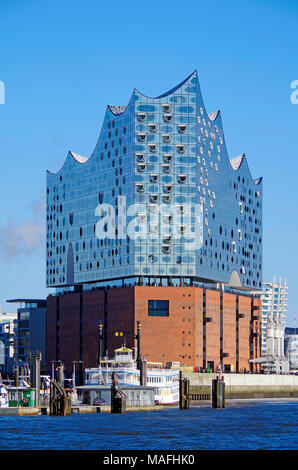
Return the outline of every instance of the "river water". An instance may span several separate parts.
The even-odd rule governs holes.
[[[176,408],[167,408],[162,410],[149,412],[130,412],[120,415],[113,415],[109,413],[77,415],[65,417],[38,416],[26,417],[0,417],[0,450],[155,450],[269,450],[298,450],[298,435],[297,431],[298,413],[298,400],[289,400],[253,401],[229,401],[224,409],[213,409],[209,406],[194,407],[189,410],[180,411]]]

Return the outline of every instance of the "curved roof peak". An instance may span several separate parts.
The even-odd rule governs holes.
[[[162,94],[156,97],[150,97],[146,95],[145,95],[137,89],[135,87],[135,91],[148,98],[153,99],[158,99],[163,98],[170,95],[180,88],[193,76],[197,76],[197,70],[194,70],[189,76],[173,88]]]
[[[86,163],[87,160],[88,162],[88,158],[74,153],[75,152],[69,151],[70,154],[77,162],[82,163]]]
[[[208,116],[211,121],[215,121],[217,118],[220,112],[220,110],[215,111],[217,112],[213,112],[209,114],[208,115]]]
[[[230,159],[230,163],[233,169],[236,171],[239,169],[245,157],[245,153],[242,153],[242,154],[232,159]]]
[[[256,179],[255,178],[254,183],[257,185],[261,184],[261,183],[263,179],[263,177],[260,177]]]
[[[114,105],[108,105],[109,110],[113,113],[111,114],[118,115],[124,113],[127,107],[128,106],[120,105],[112,106]]]

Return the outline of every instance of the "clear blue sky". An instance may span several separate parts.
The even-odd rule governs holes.
[[[148,2],[115,0],[108,2],[89,0],[64,1],[0,0],[0,79],[5,85],[5,104],[0,106],[0,304],[6,312],[13,308],[5,303],[5,299],[20,297],[45,297],[48,292],[45,287],[44,206],[46,169],[55,171],[60,168],[69,149],[88,157],[95,146],[107,104],[127,104],[134,86],[149,96],[156,96],[176,85],[197,68],[204,99],[209,113],[221,108],[226,140],[230,158],[246,152],[253,177],[264,176],[264,280],[272,280],[273,274],[287,278],[289,286],[288,326],[294,325],[294,306],[298,301],[297,267],[298,263],[298,152],[297,148],[298,126],[298,106],[291,103],[291,82],[298,79],[298,1],[246,1],[152,0]]]

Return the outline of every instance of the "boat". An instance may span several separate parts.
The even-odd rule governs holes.
[[[6,388],[3,384],[0,384],[0,408],[5,408],[9,406],[8,393],[7,389]]]
[[[131,385],[136,386],[140,385],[140,371],[137,367],[137,361],[133,357],[133,350],[124,346],[114,351],[115,354],[114,359],[106,359],[100,360],[98,368],[85,368],[85,385],[112,385],[113,381],[113,373],[115,373],[115,377],[120,387],[124,385]],[[165,368],[162,363],[149,362],[145,361],[146,366],[145,383],[148,387],[153,387],[155,391],[155,404],[161,404],[165,405],[179,403],[179,382],[180,368]]]

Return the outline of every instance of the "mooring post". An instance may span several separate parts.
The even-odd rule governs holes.
[[[215,379],[212,380],[212,407],[215,408],[225,408],[225,387],[224,378],[221,374],[221,368],[218,368],[218,373]]]
[[[137,332],[136,336],[137,342],[137,360],[136,358],[137,369],[140,370],[140,385],[142,385],[141,382],[142,379],[141,374],[142,361],[141,356],[141,322],[139,321],[137,321]]]
[[[103,350],[103,322],[99,322],[98,326],[99,332],[99,354],[98,363],[100,366],[100,361],[102,360]]]
[[[111,413],[122,413],[126,411],[126,397],[124,393],[120,390],[118,386],[118,382],[116,379],[116,374],[114,371],[112,375],[111,396]]]
[[[41,352],[31,352],[30,355],[30,383],[31,387],[35,389],[35,403],[38,408],[40,405],[40,364],[42,357],[42,356]]]
[[[179,384],[179,408],[182,409],[189,409],[190,403],[190,393],[189,395],[190,387],[189,380],[185,378],[183,378],[182,373],[182,371],[180,371]]]

